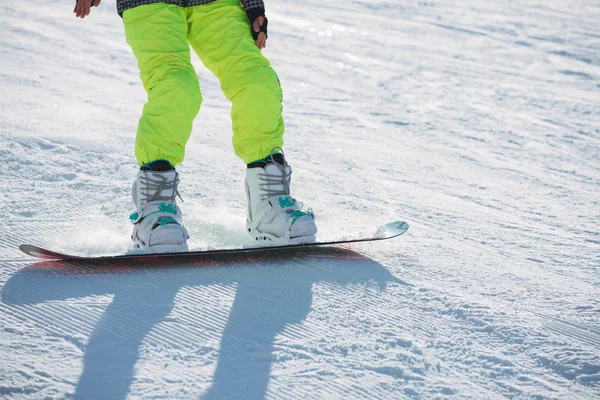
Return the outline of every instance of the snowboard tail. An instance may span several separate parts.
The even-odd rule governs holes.
[[[90,257],[67,254],[45,249],[34,245],[22,244],[18,247],[21,251],[31,256],[38,258],[53,261],[61,260],[66,261],[72,260],[87,261],[125,260],[130,259],[147,259],[173,257],[181,258],[186,257],[197,257],[219,255],[250,254],[264,252],[274,252],[287,249],[316,247],[321,246],[330,246],[342,244],[377,241],[389,239],[402,235],[409,227],[407,223],[402,221],[396,221],[385,225],[378,228],[372,236],[360,238],[343,240],[274,246],[267,246],[244,248],[220,249],[193,251],[170,253],[158,253],[130,254],[106,256],[92,256]]]

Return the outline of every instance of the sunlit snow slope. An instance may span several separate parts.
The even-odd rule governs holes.
[[[321,240],[370,233],[380,224],[401,219],[412,226],[404,236],[393,241],[259,258],[107,266],[92,271],[84,264],[40,264],[17,251],[19,243],[32,243],[67,252],[92,255],[123,253],[129,246],[130,187],[137,168],[133,152],[135,130],[145,95],[113,1],[106,0],[83,22],[72,15],[72,1],[0,1],[0,160],[2,164],[0,267],[0,398],[155,399],[280,399],[513,398],[588,399],[600,397],[600,6],[597,1],[499,1],[267,0],[270,36],[266,53],[279,75],[285,92],[286,156],[294,168],[293,194],[317,213]],[[246,203],[242,185],[244,166],[233,154],[228,104],[215,80],[195,57],[204,98],[181,172],[182,209],[194,249],[243,245]]]

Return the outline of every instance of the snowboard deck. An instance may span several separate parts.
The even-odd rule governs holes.
[[[34,245],[22,244],[18,247],[24,253],[34,257],[51,261],[95,261],[155,259],[166,258],[194,258],[221,255],[248,254],[266,252],[275,252],[283,250],[301,248],[307,248],[323,246],[329,246],[352,243],[377,241],[390,239],[402,235],[409,227],[407,223],[402,221],[396,221],[380,227],[376,231],[372,236],[360,238],[301,244],[274,246],[267,246],[240,248],[203,250],[172,253],[136,253],[119,255],[99,256],[80,256],[62,253],[46,249]]]

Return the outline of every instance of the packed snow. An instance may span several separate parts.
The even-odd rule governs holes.
[[[266,0],[269,23],[268,47],[264,50],[280,77],[284,91],[286,156],[294,169],[293,195],[316,211],[320,240],[368,235],[385,222],[404,220],[411,226],[406,235],[390,241],[256,257],[109,265],[92,270],[84,263],[41,263],[17,250],[22,242],[83,255],[120,254],[130,247],[131,186],[138,167],[133,154],[135,130],[146,97],[113,0],[106,0],[83,21],[72,16],[72,1],[0,2],[0,159],[3,163],[0,258],[0,399],[308,399],[492,398],[592,399],[600,397],[600,3],[593,0],[525,0],[505,1]],[[180,174],[181,205],[193,250],[245,245],[244,164],[233,154],[228,103],[215,80],[194,55],[204,99]]]

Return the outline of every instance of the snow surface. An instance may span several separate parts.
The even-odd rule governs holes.
[[[286,154],[294,168],[294,195],[316,210],[322,240],[372,231],[380,224],[399,219],[409,222],[411,229],[399,240],[352,246],[351,250],[307,251],[300,254],[209,263],[179,262],[89,270],[83,265],[43,265],[18,252],[18,243],[33,243],[61,251],[94,254],[122,253],[129,247],[130,186],[137,169],[133,154],[134,133],[145,96],[113,2],[105,0],[84,22],[71,16],[72,2],[3,0],[0,4],[0,158],[3,162],[0,259],[0,398],[154,399],[437,398],[598,398],[600,391],[600,4],[597,0],[433,1],[335,0],[267,1],[270,35],[266,53],[280,76],[285,91]],[[229,106],[213,76],[195,59],[205,100],[181,172],[182,207],[194,249],[233,246],[244,242],[243,164],[234,156],[230,142]]]

